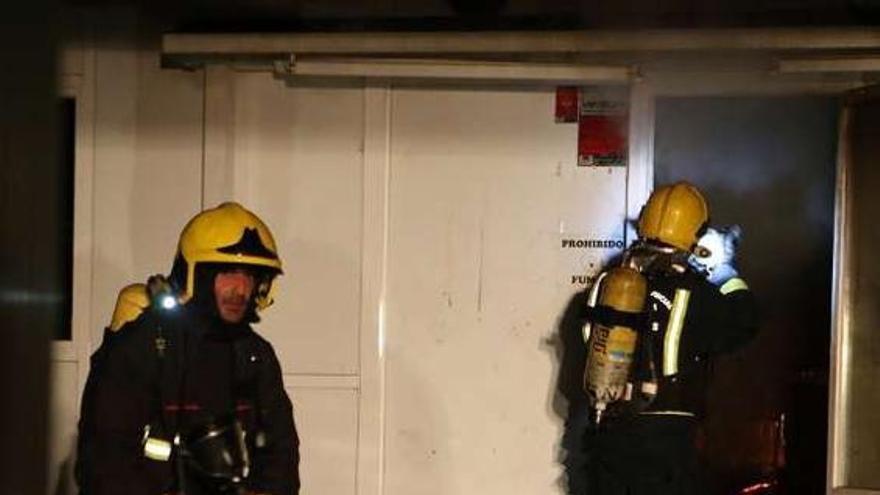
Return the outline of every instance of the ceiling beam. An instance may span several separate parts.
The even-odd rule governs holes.
[[[547,32],[388,32],[328,33],[242,33],[210,34],[167,34],[163,36],[162,49],[164,55],[191,55],[342,54],[357,55],[375,54],[418,55],[443,54],[496,54],[654,52],[755,51],[820,50],[880,50],[880,28],[872,27],[853,28],[791,28],[739,29],[555,31]]]

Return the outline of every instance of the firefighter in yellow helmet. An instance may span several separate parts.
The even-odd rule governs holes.
[[[600,396],[608,371],[601,368],[605,361],[594,358],[594,348],[605,352],[611,346],[610,339],[596,347],[594,334],[586,343],[590,349],[584,385],[593,402],[593,424],[584,441],[586,463],[578,474],[569,465],[571,493],[597,495],[708,494],[708,487],[700,480],[695,440],[699,421],[703,414],[710,358],[740,347],[755,335],[757,324],[754,299],[734,265],[735,249],[741,234],[739,228],[715,229],[709,227],[709,211],[702,193],[690,183],[682,182],[657,187],[643,208],[638,221],[638,240],[624,252],[622,266],[608,271],[610,281],[617,271],[625,270],[629,279],[640,273],[645,282],[622,284],[621,288],[636,287],[645,301],[639,314],[626,313],[598,304],[587,317],[594,328],[632,328],[637,337],[629,355],[620,352],[606,359],[611,362],[623,355],[631,356],[620,393]],[[596,293],[606,294],[609,290],[596,287],[591,303],[596,304]],[[610,399],[611,404],[603,404],[595,398]]]
[[[283,269],[272,233],[261,219],[237,203],[225,203],[195,215],[183,229],[170,276],[153,276],[144,284],[133,284],[122,290],[101,346],[92,357],[90,374],[83,397],[79,429],[76,475],[82,495],[125,494],[137,495],[238,493],[287,495],[299,493],[298,442],[291,403],[283,388],[281,369],[271,344],[252,331],[251,324],[259,321],[258,312],[271,305],[273,282]]]

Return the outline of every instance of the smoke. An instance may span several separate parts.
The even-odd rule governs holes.
[[[798,220],[820,228],[829,228],[833,223],[834,172],[835,168],[834,143],[836,119],[836,106],[832,100],[820,98],[669,98],[658,101],[655,180],[657,184],[684,179],[695,184],[707,193],[711,211],[718,211],[712,206],[731,201],[731,211],[750,212],[760,204],[772,208],[756,214],[794,215]],[[756,197],[764,197],[756,204],[749,202]],[[728,222],[739,222],[738,218],[730,218]]]

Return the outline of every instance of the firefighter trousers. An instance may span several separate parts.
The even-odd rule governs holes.
[[[618,420],[610,419],[599,427],[587,431],[585,441],[585,484],[582,495],[707,495],[701,479],[696,446],[697,421],[693,417],[673,415],[641,415],[633,418]]]

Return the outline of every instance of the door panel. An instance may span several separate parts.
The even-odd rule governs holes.
[[[234,155],[235,198],[259,214],[272,227],[286,271],[278,281],[275,305],[267,312],[257,330],[273,343],[286,373],[348,375],[358,371],[358,336],[360,289],[360,254],[362,211],[363,89],[323,88],[291,88],[263,73],[240,73],[236,75]]]
[[[553,122],[553,91],[457,90],[398,89],[394,93],[392,123],[386,386],[386,494],[553,493],[560,474],[556,459],[563,418],[552,408],[556,361],[550,341],[567,302],[576,289],[564,267],[568,254],[560,248],[563,238],[622,238],[626,169],[576,168],[576,126]],[[571,255],[589,258],[598,266],[609,252],[581,250]]]
[[[300,436],[302,493],[315,494],[354,494],[356,490],[360,390],[361,255],[363,206],[364,88],[321,86],[291,87],[267,74],[210,68],[206,89],[206,156],[204,196],[212,204],[229,199],[239,201],[262,217],[273,231],[284,266],[284,274],[277,279],[274,305],[262,313],[255,330],[272,343],[280,361],[287,391],[294,404],[294,414]]]
[[[355,495],[356,440],[357,436],[357,391],[352,389],[327,389],[298,386],[288,386],[287,390],[294,403],[296,421],[301,443],[300,449],[302,486],[301,493],[312,494]]]

